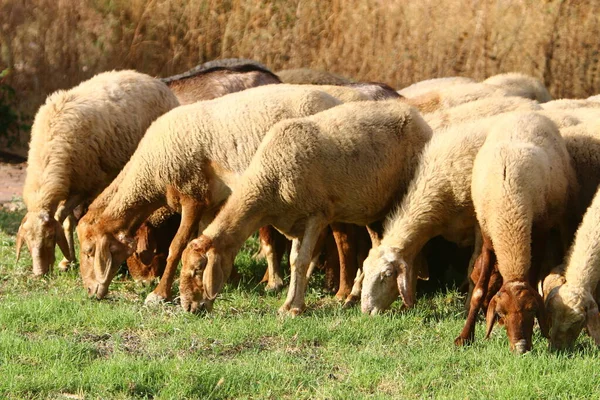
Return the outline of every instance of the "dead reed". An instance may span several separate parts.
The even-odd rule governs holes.
[[[481,79],[500,72],[519,71],[542,78],[554,97],[584,97],[600,92],[599,65],[600,2],[592,0],[468,0],[329,0],[321,1],[299,0],[57,0],[1,0],[0,5],[0,43],[2,47],[0,69],[13,68],[7,82],[17,90],[20,112],[32,115],[49,93],[59,88],[68,88],[100,71],[111,69],[133,68],[156,76],[165,76],[183,71],[207,60],[225,57],[246,57],[259,60],[275,70],[301,66],[332,71],[361,80],[382,81],[399,88],[420,80],[441,76],[462,75]]]

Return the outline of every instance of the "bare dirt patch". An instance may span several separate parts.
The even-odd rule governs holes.
[[[26,162],[22,157],[16,156],[8,153],[0,152],[0,208],[8,208],[13,210],[21,207],[20,202],[16,202],[15,199],[22,197],[23,187],[26,174]]]

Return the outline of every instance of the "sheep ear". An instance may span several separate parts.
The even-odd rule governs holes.
[[[542,335],[546,338],[550,339],[549,328],[549,318],[547,313],[545,309],[545,305],[543,299],[538,292],[534,290],[534,294],[536,298],[538,309],[536,314]]]
[[[106,282],[110,273],[112,266],[112,255],[110,249],[110,238],[106,235],[102,235],[99,242],[96,247],[95,253],[94,264],[94,269],[95,275],[97,280],[102,279],[102,282]]]
[[[25,235],[23,228],[24,223],[27,221],[27,215],[25,215],[19,227],[16,238],[16,257],[15,264],[19,262],[20,254],[24,239],[24,233]]]
[[[398,268],[397,278],[397,282],[398,290],[403,300],[404,305],[408,308],[412,308],[415,303],[416,276],[416,272],[411,269],[409,269],[407,264],[401,261],[400,264],[395,267]]]
[[[486,333],[485,338],[488,339],[493,329],[494,325],[498,319],[498,315],[496,313],[496,297],[498,296],[493,296],[492,300],[489,303],[486,315]]]
[[[206,268],[203,274],[203,283],[205,294],[208,300],[214,300],[223,287],[224,281],[223,273],[220,264],[220,256],[211,253],[207,253],[208,260]]]
[[[55,220],[55,239],[61,251],[66,259],[71,261],[71,255],[67,240],[62,227],[59,222]]]
[[[593,338],[596,345],[600,347],[600,319],[599,310],[597,304],[592,300],[591,303],[586,309],[586,325],[589,335]]]
[[[140,259],[143,264],[148,265],[152,264],[153,257],[157,246],[151,235],[151,228],[145,223],[143,223],[136,233],[137,244],[135,250]]]

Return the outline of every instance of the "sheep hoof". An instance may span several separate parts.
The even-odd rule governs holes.
[[[268,283],[265,287],[265,291],[273,292],[277,293],[281,291],[284,287],[284,285],[282,281],[275,281],[277,282],[272,282]]]
[[[340,302],[344,302],[347,297],[351,293],[348,291],[339,291],[335,294],[335,298]]]
[[[63,272],[64,272],[68,271],[71,265],[70,261],[64,259],[60,261],[58,265],[58,269]]]
[[[151,292],[146,298],[144,303],[146,304],[144,305],[157,305],[166,302],[167,299],[153,292]]]
[[[348,309],[352,307],[358,303],[360,299],[359,297],[351,294],[345,299],[343,306],[344,309]]]
[[[295,317],[299,315],[304,311],[304,307],[292,307],[286,304],[284,304],[278,311],[279,315],[284,316],[288,316]]]
[[[472,340],[466,339],[460,336],[454,340],[454,343],[455,345],[460,347],[470,345],[472,342]]]

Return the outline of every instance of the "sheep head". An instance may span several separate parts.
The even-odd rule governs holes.
[[[591,294],[586,289],[573,287],[567,283],[563,285],[555,288],[551,291],[546,300],[546,306],[550,315],[550,345],[551,349],[561,350],[571,346],[575,341],[584,327],[585,326],[597,345],[600,345],[600,318],[597,304]]]
[[[215,248],[213,242],[209,237],[203,235],[198,238],[191,241],[182,254],[182,268],[180,278],[180,296],[182,307],[189,312],[211,311],[215,298],[222,289],[226,278],[230,275],[233,258],[227,254],[223,254]]]
[[[379,247],[371,249],[363,267],[364,273],[364,278],[361,296],[361,308],[363,313],[376,314],[385,310],[394,302],[399,294],[407,307],[412,307],[415,302],[415,298],[417,274],[414,268],[409,268],[409,264],[405,261],[399,249],[395,247],[385,246],[379,246]]]
[[[80,242],[80,271],[84,284],[90,296],[94,296],[98,299],[104,298],[108,292],[110,283],[118,271],[121,264],[134,252],[136,245],[136,240],[123,232],[118,232],[114,233],[102,228],[99,224],[92,224],[87,215],[78,224],[77,231]]]
[[[486,338],[488,338],[496,321],[501,318],[504,322],[509,340],[510,349],[515,352],[521,354],[531,350],[534,321],[537,316],[540,327],[544,336],[548,338],[548,325],[543,300],[536,290],[527,283],[519,281],[510,281],[504,283],[496,295],[491,300],[489,304],[486,317],[487,323],[487,327]]]
[[[19,228],[16,241],[16,261],[18,261],[23,243],[24,241],[28,248],[32,258],[33,270],[34,275],[39,276],[47,273],[55,261],[55,247],[57,243],[61,250],[66,257],[69,257],[69,250],[67,241],[60,223],[50,216],[49,212],[45,211],[39,212],[28,212],[23,219]]]

